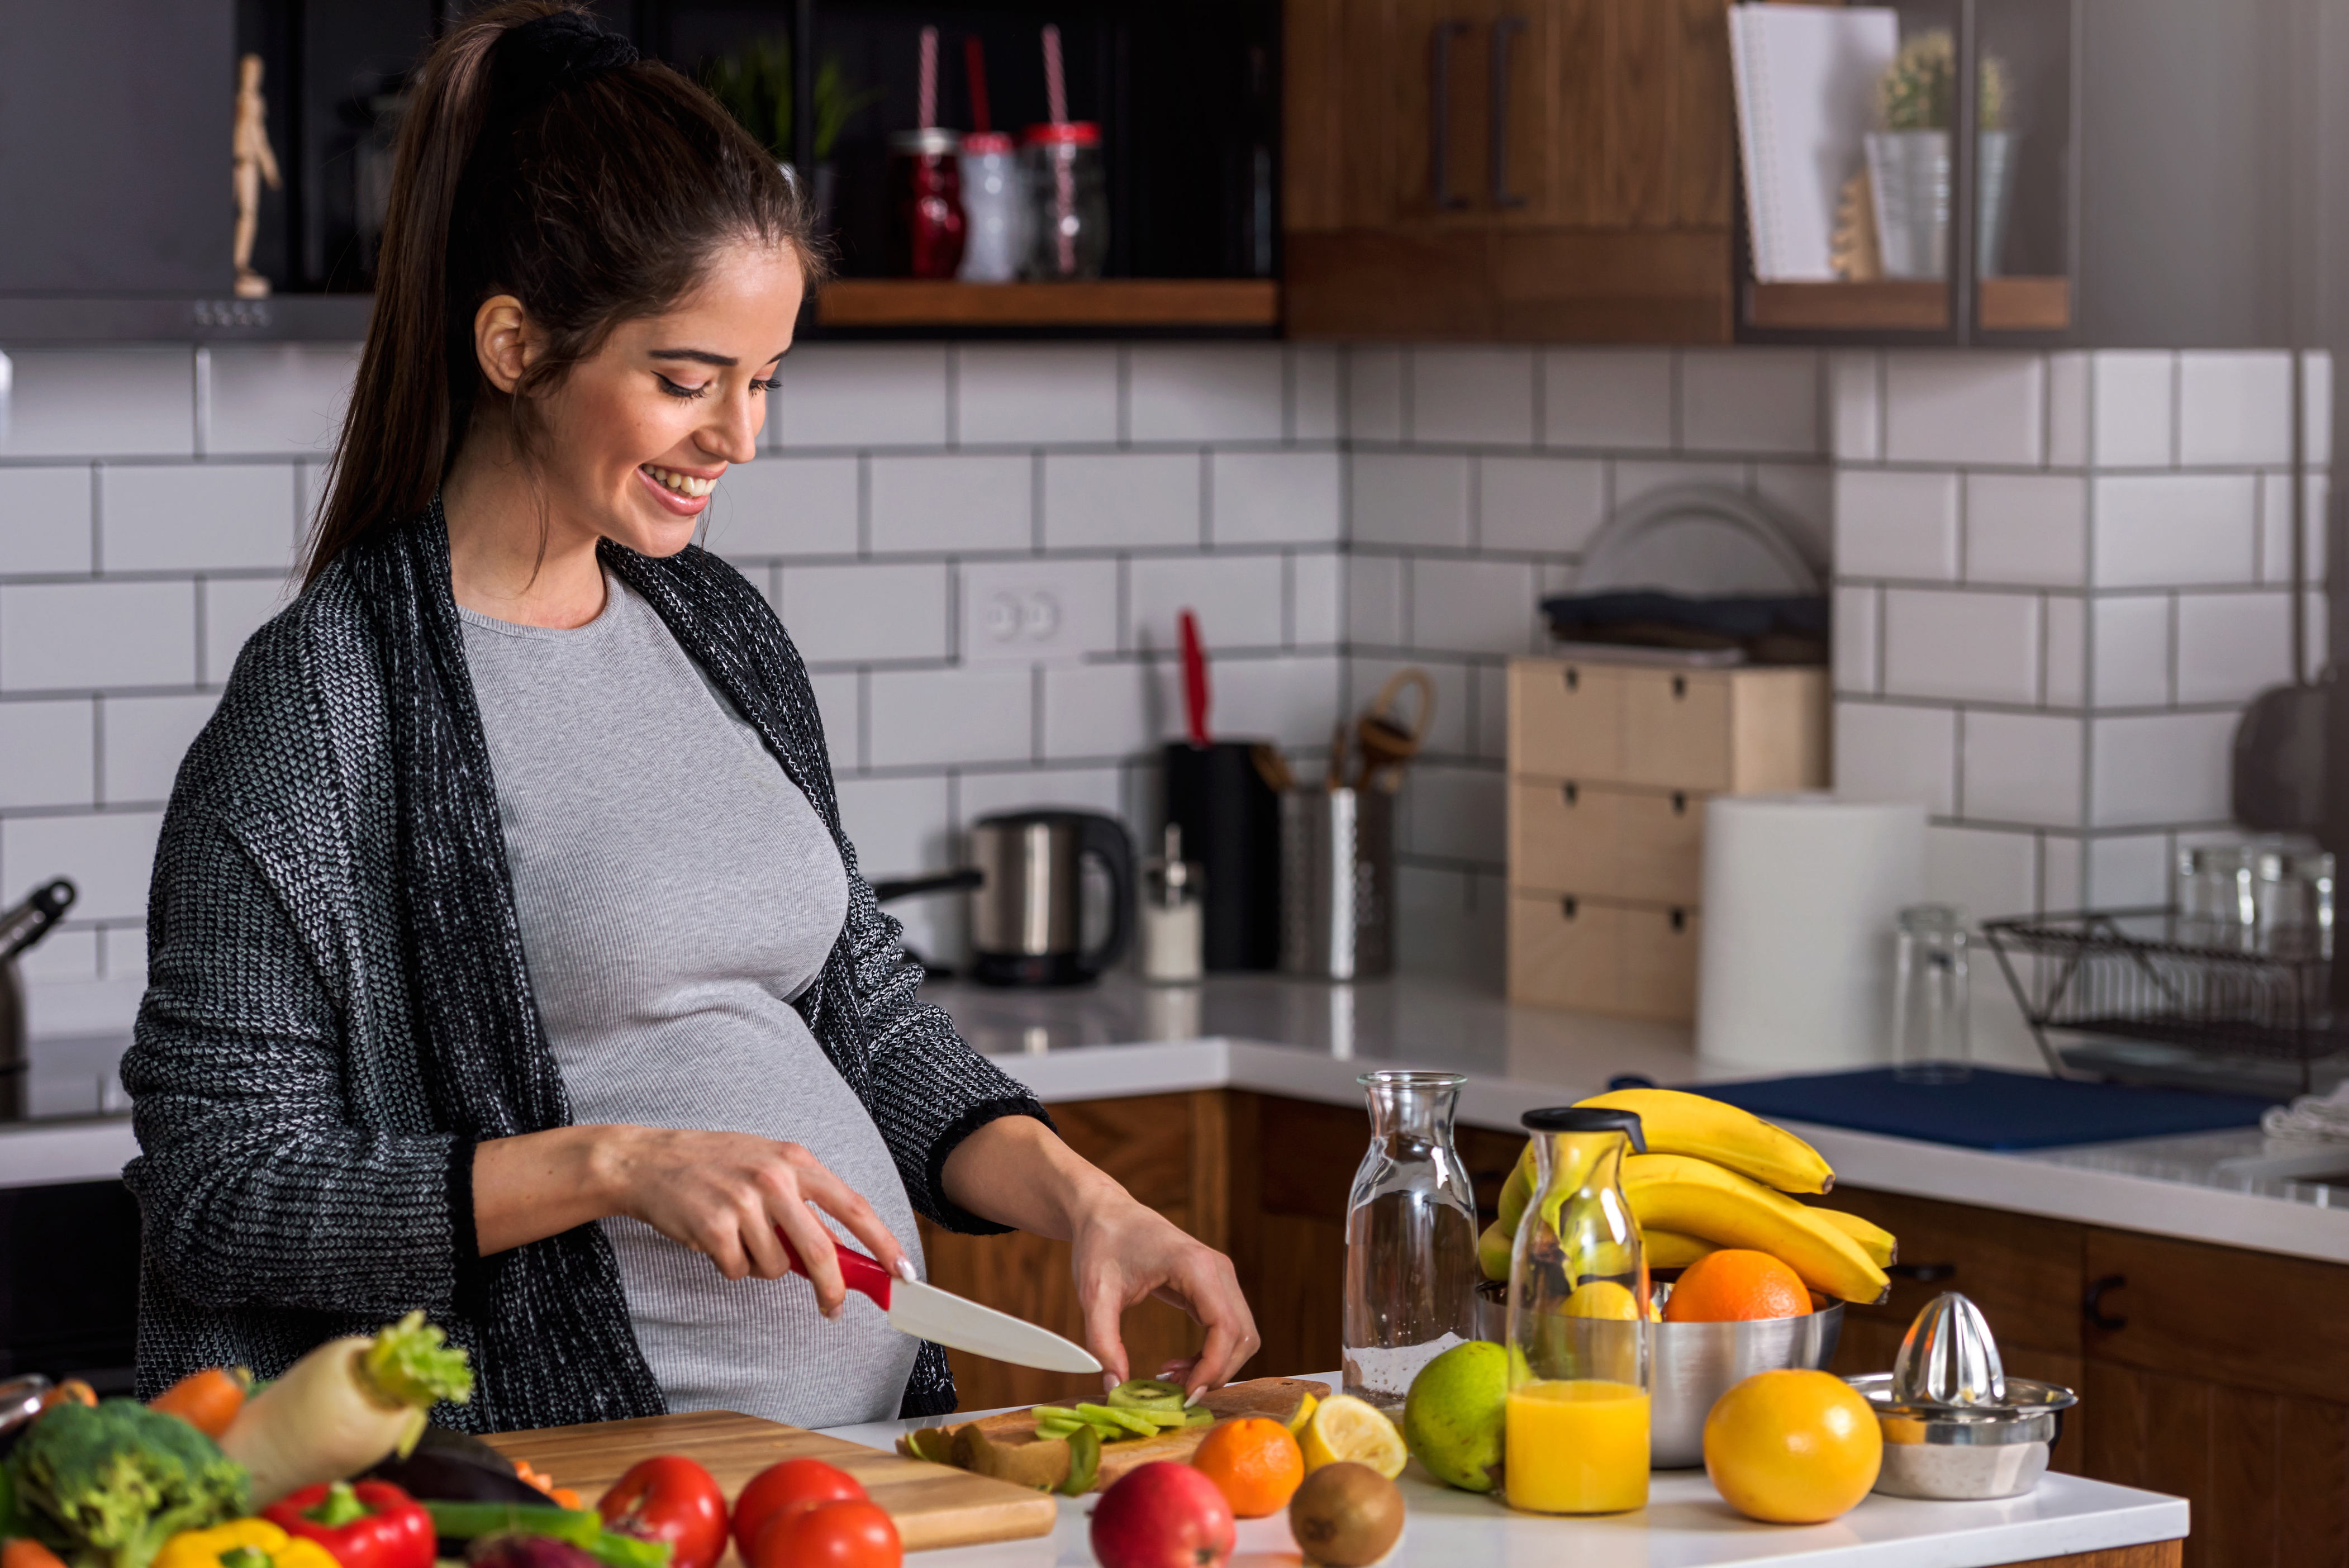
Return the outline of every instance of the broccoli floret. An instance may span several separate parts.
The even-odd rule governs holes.
[[[5,1461],[20,1525],[80,1568],[144,1568],[170,1535],[241,1516],[246,1510],[248,1473],[192,1425],[130,1400],[117,1398],[92,1407],[65,1403],[44,1413],[21,1438]]]

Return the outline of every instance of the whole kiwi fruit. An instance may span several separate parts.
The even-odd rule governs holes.
[[[1288,1513],[1293,1536],[1306,1563],[1330,1568],[1364,1568],[1386,1555],[1402,1534],[1406,1512],[1397,1485],[1366,1465],[1340,1460],[1309,1472],[1290,1501]]]

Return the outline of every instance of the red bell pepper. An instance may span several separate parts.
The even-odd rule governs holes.
[[[292,1535],[307,1538],[321,1544],[343,1568],[431,1568],[436,1559],[436,1531],[429,1511],[398,1487],[386,1481],[362,1480],[354,1485],[341,1480],[300,1490],[263,1510],[263,1516]]]

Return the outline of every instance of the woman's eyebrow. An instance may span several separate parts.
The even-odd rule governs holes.
[[[656,348],[648,351],[648,357],[656,359],[682,360],[719,368],[733,368],[740,362],[735,358],[700,349],[679,348]]]

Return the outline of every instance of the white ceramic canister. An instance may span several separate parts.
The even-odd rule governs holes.
[[[1029,216],[1014,141],[1007,133],[988,131],[964,135],[959,152],[962,203],[966,220],[966,244],[957,277],[965,282],[1008,282],[1016,278],[1027,246]]]

